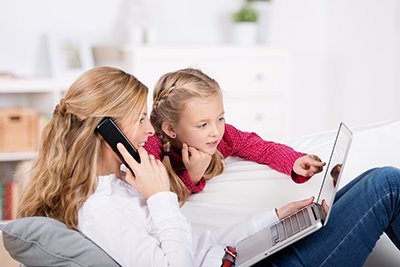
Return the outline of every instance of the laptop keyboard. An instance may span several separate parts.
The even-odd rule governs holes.
[[[280,242],[292,236],[307,227],[311,225],[311,221],[309,217],[306,209],[303,209],[283,219],[270,227],[270,232],[273,246]]]

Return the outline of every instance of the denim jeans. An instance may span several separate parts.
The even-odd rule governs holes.
[[[318,231],[253,266],[358,266],[362,266],[371,252],[380,236],[385,232],[400,251],[400,169],[389,167],[372,169],[360,175],[338,191],[327,225]]]

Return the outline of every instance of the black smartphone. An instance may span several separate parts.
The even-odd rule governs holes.
[[[136,149],[125,135],[112,119],[113,118],[106,117],[97,125],[96,130],[103,138],[118,156],[127,168],[133,173],[134,173],[128,164],[127,164],[122,155],[118,150],[117,143],[122,143],[127,150],[138,163],[140,163],[140,157]]]

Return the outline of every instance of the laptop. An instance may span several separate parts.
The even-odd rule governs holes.
[[[238,242],[236,246],[237,256],[236,261],[236,265],[241,267],[250,266],[295,242],[305,237],[318,230],[327,224],[337,189],[345,164],[351,143],[353,134],[347,126],[342,122],[339,127],[328,163],[326,166],[324,176],[316,202],[284,218],[254,234]]]

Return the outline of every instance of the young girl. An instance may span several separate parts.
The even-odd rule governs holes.
[[[197,235],[192,233],[190,224],[180,211],[177,194],[170,192],[169,179],[163,164],[145,151],[141,146],[155,132],[147,117],[147,88],[134,77],[120,70],[106,67],[100,67],[87,71],[74,82],[56,108],[51,120],[44,130],[38,156],[33,167],[19,207],[19,217],[45,216],[57,219],[73,229],[78,229],[103,249],[122,266],[222,266],[223,258],[231,255],[223,249],[228,245],[234,246],[237,242],[267,226],[272,222],[306,206],[312,202],[312,198],[290,203],[280,208],[261,214],[239,224]],[[314,234],[285,249],[260,263],[284,266],[319,266],[323,265],[338,266],[361,266],[379,237],[385,230],[398,247],[400,234],[400,170],[392,168],[383,168],[369,171],[354,180],[339,192],[328,225]],[[134,175],[128,170],[126,174],[120,171],[121,160],[94,129],[104,117],[111,117],[137,148],[140,156],[140,165],[120,143],[118,148]],[[61,240],[48,240],[57,244]],[[226,259],[224,266],[231,266]]]
[[[222,159],[231,156],[237,156],[249,160],[268,165],[273,169],[291,176],[292,180],[298,183],[303,183],[315,174],[321,171],[324,164],[317,156],[297,152],[285,145],[263,140],[256,133],[243,132],[230,125],[225,123],[222,94],[218,83],[199,70],[195,69],[183,69],[175,72],[167,73],[160,78],[155,88],[153,98],[153,108],[150,119],[156,131],[156,136],[152,136],[146,144],[145,149],[157,158],[162,160],[171,178],[171,189],[178,194],[180,200],[184,202],[188,196],[188,190],[192,193],[202,191],[207,180],[219,174],[223,171]],[[182,180],[176,179],[177,175]]]

